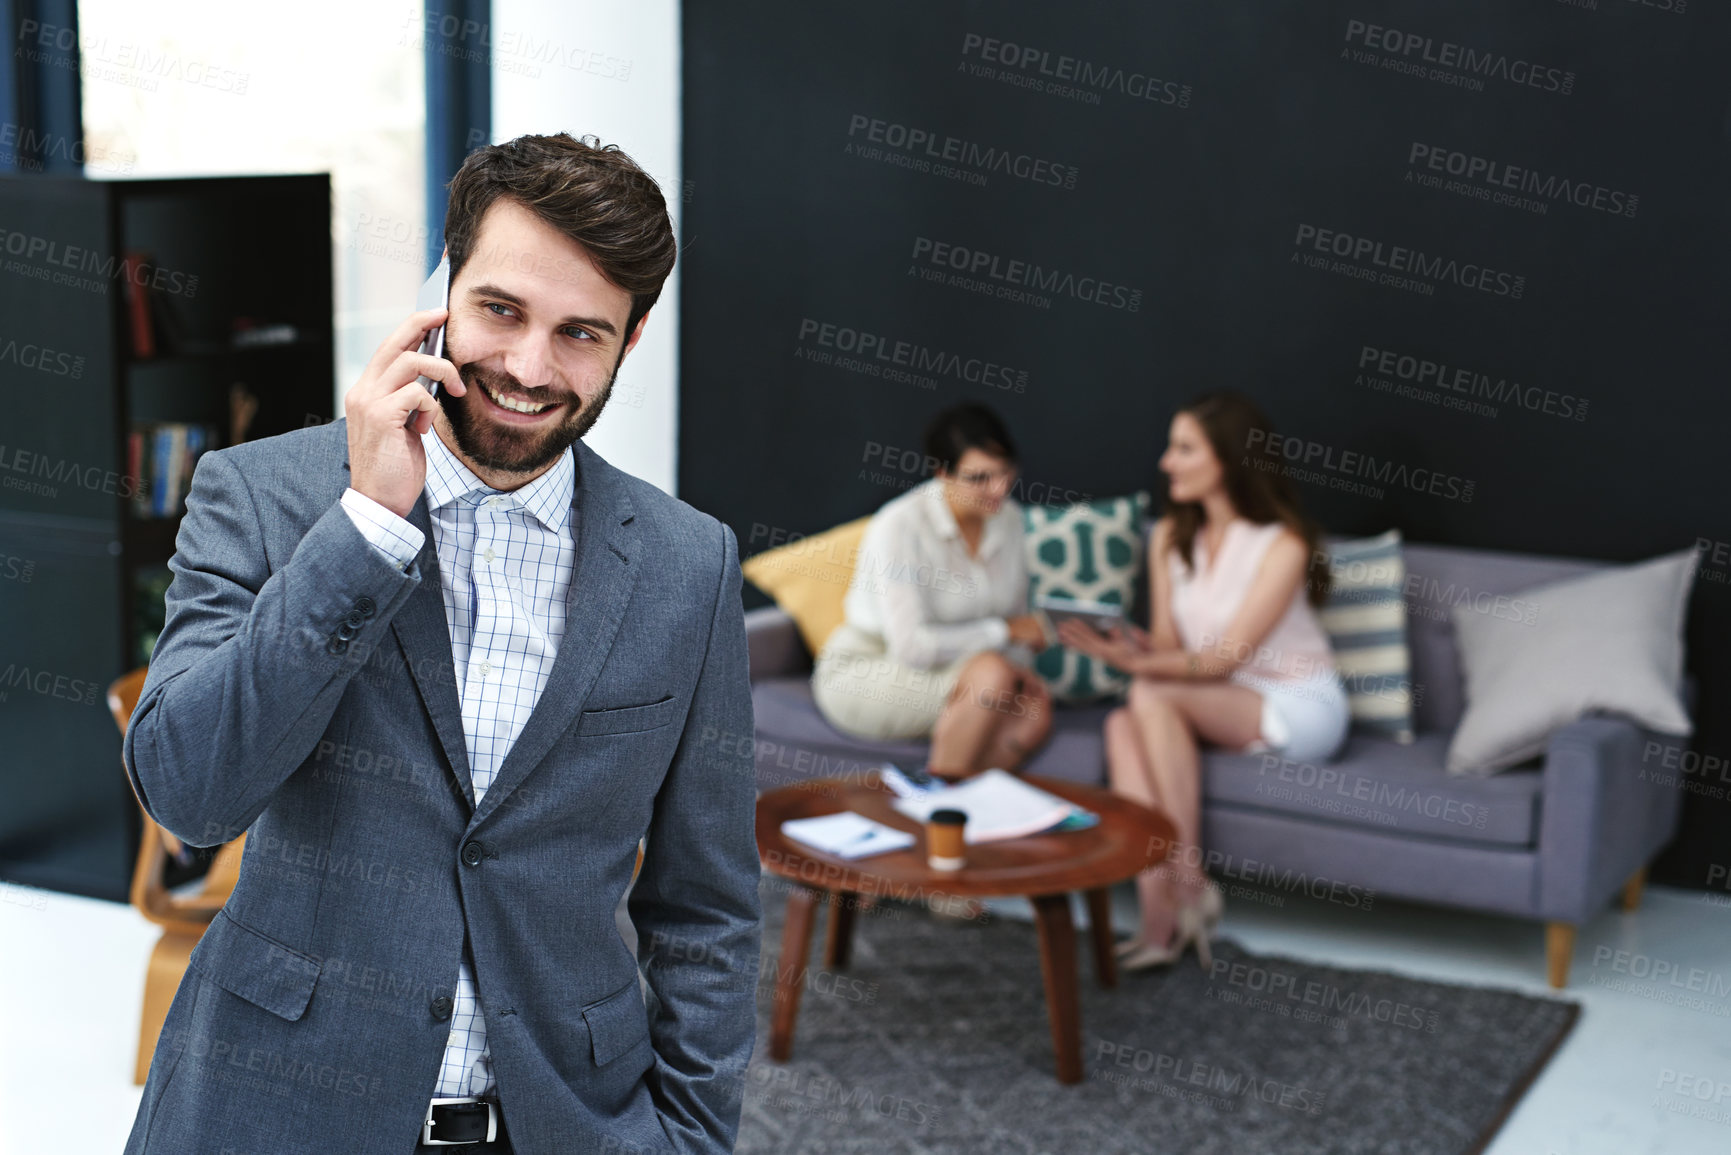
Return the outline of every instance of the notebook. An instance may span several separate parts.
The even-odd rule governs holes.
[[[909,847],[915,844],[915,835],[893,828],[851,811],[843,811],[834,814],[784,821],[780,827],[784,835],[807,846],[838,857],[854,859]]]

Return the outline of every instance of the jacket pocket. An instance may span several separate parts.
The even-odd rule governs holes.
[[[225,911],[220,909],[190,957],[190,964],[215,985],[288,1021],[299,1020],[308,1004],[322,966],[318,960],[286,946],[236,920]]]
[[[618,992],[582,1009],[582,1013],[591,1036],[593,1058],[596,1066],[603,1066],[648,1039],[647,1014],[636,976]]]
[[[669,696],[657,702],[634,706],[582,711],[578,722],[577,733],[581,735],[596,735],[634,732],[654,729],[669,723],[678,712],[679,699]]]

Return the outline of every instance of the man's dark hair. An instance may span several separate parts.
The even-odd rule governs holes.
[[[947,472],[953,472],[957,461],[971,447],[1012,462],[1018,461],[1017,452],[1004,424],[994,411],[984,405],[976,403],[963,403],[940,411],[930,421],[924,434],[924,450],[927,457]]]
[[[525,135],[502,144],[485,146],[470,153],[450,183],[445,232],[453,279],[471,253],[485,211],[500,197],[515,200],[583,247],[606,280],[633,296],[623,341],[655,302],[675,260],[677,244],[661,190],[655,181],[615,144],[602,146],[594,135],[576,139],[563,133],[551,135]]]

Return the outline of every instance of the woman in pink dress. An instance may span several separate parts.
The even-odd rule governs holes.
[[[1177,826],[1177,843],[1164,865],[1137,876],[1142,921],[1139,935],[1118,948],[1127,970],[1173,962],[1193,942],[1205,967],[1209,965],[1208,937],[1221,914],[1221,894],[1206,878],[1200,841],[1200,741],[1237,751],[1271,750],[1293,760],[1321,762],[1337,754],[1350,720],[1347,700],[1315,609],[1328,595],[1328,563],[1316,526],[1303,516],[1277,457],[1258,453],[1258,447],[1279,443],[1262,411],[1242,394],[1223,392],[1202,396],[1175,414],[1159,465],[1168,480],[1164,515],[1153,527],[1149,552],[1151,632],[1129,625],[1106,636],[1071,620],[1058,631],[1063,642],[1134,676],[1125,705],[1109,713],[1104,730],[1112,789],[1165,812]]]

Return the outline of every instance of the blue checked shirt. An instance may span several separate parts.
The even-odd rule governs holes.
[[[479,804],[529,717],[548,680],[565,628],[566,597],[576,560],[575,532],[570,524],[575,468],[573,452],[568,448],[555,465],[525,487],[506,493],[487,487],[430,430],[422,436],[427,462],[426,495],[438,558],[475,802]],[[483,1095],[496,1087],[466,937],[454,997],[451,1030],[432,1097]],[[340,500],[357,528],[374,547],[405,571],[425,544],[421,530],[350,487]]]

